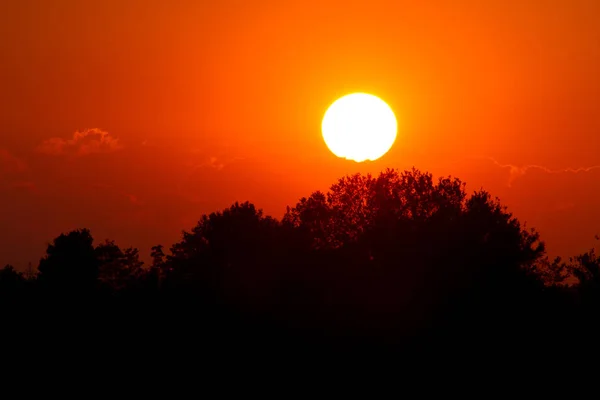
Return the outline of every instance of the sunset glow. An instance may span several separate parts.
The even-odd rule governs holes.
[[[34,266],[45,250],[43,244],[64,230],[85,226],[102,238],[111,238],[146,250],[155,243],[174,244],[183,228],[192,226],[202,214],[229,206],[234,201],[250,200],[275,217],[281,217],[289,204],[351,172],[377,173],[386,168],[408,169],[414,166],[438,176],[451,174],[464,180],[471,189],[485,188],[503,200],[513,213],[542,232],[550,255],[567,256],[593,247],[600,222],[599,159],[600,137],[600,56],[599,1],[558,0],[542,5],[532,2],[437,0],[432,3],[402,0],[273,2],[268,0],[174,1],[63,0],[59,3],[39,0],[0,1],[1,94],[0,105],[0,224],[15,227],[1,236],[0,260],[24,270],[30,261]],[[399,123],[394,141],[391,134],[380,140],[370,124],[366,143],[322,131],[326,111],[338,98],[358,92],[373,94],[390,105]],[[376,160],[358,163],[349,160]]]

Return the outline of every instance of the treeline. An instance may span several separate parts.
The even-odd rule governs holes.
[[[594,323],[600,307],[600,260],[593,251],[567,260],[549,260],[538,232],[524,227],[499,201],[483,190],[467,195],[463,181],[450,177],[434,180],[431,174],[415,170],[401,172],[388,169],[376,177],[358,174],[340,179],[327,193],[315,192],[287,210],[282,220],[272,219],[247,201],[205,216],[167,251],[160,244],[152,248],[150,266],[141,262],[137,248],[120,248],[113,240],[95,244],[90,230],[82,229],[60,235],[49,244],[35,276],[26,277],[8,265],[0,271],[0,302],[5,320],[33,331],[59,326],[91,326],[96,331],[134,332],[141,337],[166,346],[198,344],[200,336],[230,348],[261,347],[305,349],[385,349],[389,351],[462,353],[483,348],[487,354],[513,349],[541,350],[559,340],[582,340],[599,332]]]

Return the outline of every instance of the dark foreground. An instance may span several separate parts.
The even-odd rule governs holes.
[[[4,339],[3,355],[16,354],[18,359],[55,360],[75,357],[97,366],[111,364],[110,368],[151,369],[155,373],[176,368],[245,365],[250,372],[264,365],[283,372],[288,368],[373,368],[391,364],[399,368],[423,366],[457,373],[466,368],[483,370],[490,368],[532,369],[554,365],[563,357],[594,360],[600,329],[600,259],[593,250],[565,261],[548,259],[538,232],[526,228],[496,200],[483,190],[468,196],[461,181],[446,177],[435,182],[430,175],[414,170],[401,173],[389,169],[376,178],[358,175],[343,178],[326,193],[316,192],[288,210],[281,221],[265,216],[250,203],[236,204],[222,211],[206,215],[165,254],[161,245],[153,247],[149,267],[140,261],[137,248],[122,249],[111,240],[95,244],[90,231],[83,229],[59,235],[49,246],[35,273],[25,276],[8,266],[0,271],[0,315]]]

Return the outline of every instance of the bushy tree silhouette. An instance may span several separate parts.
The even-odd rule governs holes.
[[[146,271],[142,268],[144,263],[139,258],[139,253],[138,249],[130,247],[123,250],[113,241],[108,240],[96,247],[95,252],[97,263],[99,267],[99,280],[103,283],[107,285],[113,290],[121,290],[141,280]]]
[[[320,296],[333,302],[332,315],[343,315],[346,322],[354,317],[353,326],[367,325],[372,332],[374,326],[383,325],[387,331],[402,320],[407,326],[415,326],[419,320],[437,314],[453,315],[448,306],[479,305],[467,314],[469,318],[492,312],[492,304],[506,304],[505,289],[517,298],[517,288],[522,288],[521,293],[529,293],[523,286],[539,288],[539,282],[532,272],[533,266],[545,252],[536,232],[522,229],[520,223],[486,192],[477,192],[468,198],[461,180],[449,177],[433,180],[432,175],[415,170],[400,172],[388,169],[376,177],[358,174],[340,179],[327,193],[315,192],[308,198],[302,198],[296,206],[287,210],[282,222],[296,228],[314,250],[335,249],[318,257],[324,264],[313,277],[313,282],[325,282],[319,290],[325,292]]]
[[[0,285],[4,285],[10,287],[19,282],[23,282],[25,279],[22,273],[16,271],[12,265],[6,265],[4,268],[0,269]]]
[[[171,270],[170,282],[182,286],[191,284],[195,287],[202,287],[206,295],[217,297],[221,300],[239,297],[250,303],[260,300],[265,293],[267,285],[265,281],[271,278],[268,271],[273,254],[279,252],[276,246],[279,223],[272,218],[263,216],[262,211],[257,209],[251,203],[236,203],[224,211],[204,215],[191,232],[183,232],[183,240],[173,245],[171,249],[171,255],[167,257],[167,269]]]
[[[14,300],[16,295],[17,295],[23,290],[26,280],[23,274],[15,270],[12,265],[6,265],[4,268],[0,269],[0,302],[4,303],[8,301]]]
[[[89,230],[85,229],[73,231],[67,234],[62,234],[54,239],[53,243],[49,244],[46,251],[46,255],[41,259],[38,267],[39,275],[39,280],[44,284],[62,291],[69,290],[78,290],[89,291],[96,287],[99,273],[99,265],[95,250],[93,246],[93,238]]]
[[[162,283],[165,278],[168,274],[170,272],[169,267],[166,262],[166,257],[163,250],[164,247],[161,245],[156,245],[151,248],[151,254],[152,262],[149,273],[149,279],[154,280],[158,289],[162,288]]]

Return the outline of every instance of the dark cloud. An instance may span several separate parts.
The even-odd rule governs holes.
[[[83,156],[96,153],[108,153],[120,150],[123,148],[118,139],[111,136],[108,132],[95,128],[75,132],[72,139],[54,138],[47,139],[36,148],[36,151],[45,154],[57,156],[66,155],[70,155]]]

